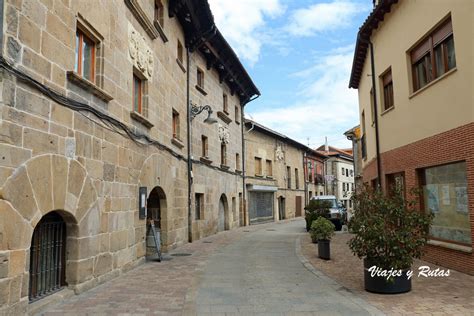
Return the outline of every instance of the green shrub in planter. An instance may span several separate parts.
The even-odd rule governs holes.
[[[305,209],[306,231],[309,231],[311,226],[313,222],[314,221],[321,217],[329,218],[330,214],[330,209],[332,205],[331,202],[324,200],[310,200],[308,205],[304,207],[306,208]]]
[[[310,230],[311,238],[319,241],[320,240],[330,240],[334,234],[335,225],[329,220],[323,217],[319,217],[318,219],[312,222]]]
[[[330,260],[330,240],[334,233],[335,226],[332,222],[327,219],[323,217],[320,217],[312,223],[310,230],[311,235],[312,239],[318,241],[318,254],[319,258],[326,260]]]
[[[388,195],[383,194],[380,190],[374,191],[363,187],[359,192],[352,196],[354,208],[352,217],[349,223],[349,228],[355,235],[348,243],[353,254],[364,260],[366,266],[376,266],[383,269],[390,269],[405,270],[410,268],[414,258],[420,258],[427,241],[433,215],[420,211],[417,203],[419,195],[415,190],[411,192],[410,197],[415,197],[411,200],[406,200],[403,193],[396,188]],[[380,290],[381,293],[397,293],[411,290],[411,281],[404,290],[394,288],[389,291]],[[399,280],[393,280],[385,284],[388,288]],[[366,290],[372,291],[368,288],[366,275]]]

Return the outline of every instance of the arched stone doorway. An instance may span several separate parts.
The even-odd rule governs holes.
[[[59,211],[53,211],[44,215],[40,220],[34,229],[31,241],[29,269],[29,286],[28,297],[30,302],[40,299],[57,291],[67,285],[66,278],[67,257],[66,259],[67,244],[66,239],[73,230],[75,225],[73,216],[65,212]]]
[[[154,225],[156,230],[159,234],[159,237],[161,245],[165,244],[166,238],[166,231],[165,227],[166,221],[166,212],[167,206],[166,199],[166,195],[164,191],[161,187],[157,186],[151,191],[147,200],[147,222],[148,224],[151,220]],[[149,226],[147,223],[146,256],[148,258],[155,258],[156,254],[154,239],[148,237],[150,236]]]
[[[218,217],[218,221],[217,230],[219,232],[226,230],[229,230],[229,214],[227,198],[224,193],[222,194],[219,201]]]

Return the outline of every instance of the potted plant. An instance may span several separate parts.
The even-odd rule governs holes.
[[[349,246],[353,254],[364,260],[364,277],[365,289],[370,292],[383,293],[403,293],[411,290],[411,279],[408,273],[415,258],[420,258],[427,241],[433,215],[420,211],[416,198],[419,194],[413,190],[409,196],[416,197],[411,201],[406,200],[402,191],[398,189],[392,189],[391,194],[385,195],[379,190],[374,191],[363,187],[357,194],[353,195],[354,209],[353,215],[349,223],[349,228],[355,235],[349,242]]]
[[[312,224],[317,218],[323,216],[321,217],[329,218],[330,214],[331,202],[324,200],[310,200],[307,206],[305,206],[306,231],[309,231]]]
[[[327,260],[331,259],[330,258],[330,240],[334,233],[335,226],[332,222],[327,219],[323,217],[320,217],[312,223],[310,230],[311,236],[318,241],[318,254],[319,258]]]

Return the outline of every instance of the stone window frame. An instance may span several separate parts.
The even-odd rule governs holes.
[[[235,171],[237,172],[241,171],[241,166],[240,153],[236,153],[236,160]]]
[[[180,122],[180,116],[178,111],[174,109],[172,109],[172,136],[171,140],[172,144],[181,149],[184,148],[184,144],[181,139]]]
[[[221,158],[220,160],[221,164],[221,168],[227,169],[229,168],[227,164],[228,161],[227,156],[227,145],[225,142],[221,142],[220,149],[221,147]]]
[[[133,67],[132,75],[131,94],[131,106],[130,117],[135,120],[139,122],[149,129],[154,126],[149,120],[149,96],[148,92],[149,88],[149,84],[147,79],[137,68]],[[141,112],[135,111],[134,96],[134,78],[140,79],[141,91]]]
[[[266,159],[266,165],[265,163],[266,171],[266,177],[269,178],[273,178],[273,169],[272,160],[268,159]]]
[[[151,20],[140,5],[138,0],[124,0],[126,5],[132,13],[136,19],[146,32],[151,39],[156,39],[159,35],[165,44],[168,40],[168,39],[162,28],[157,21],[151,21]],[[153,13],[153,20],[154,18],[154,11]]]
[[[263,177],[262,157],[254,157],[255,169],[255,176],[258,177]]]
[[[178,38],[177,41],[177,56],[176,61],[179,66],[184,73],[186,72],[186,69],[184,65],[184,47],[180,40]]]
[[[204,95],[207,95],[207,93],[204,88],[205,79],[205,75],[203,70],[199,67],[197,65],[196,70],[196,83],[195,88]]]
[[[228,95],[225,93],[223,93],[223,98],[222,96],[223,104],[223,112],[227,115],[229,115],[228,108]]]
[[[234,108],[235,114],[235,122],[236,124],[240,124],[240,111],[238,106],[236,104],[235,106],[235,110]]]
[[[80,87],[93,94],[105,102],[111,101],[114,98],[103,89],[104,81],[104,52],[103,45],[104,37],[82,16],[79,12],[76,19],[76,31],[81,33],[94,43],[94,80],[88,80],[74,70],[74,69],[66,72],[68,81],[72,82],[80,86]],[[75,54],[73,59],[76,59]]]

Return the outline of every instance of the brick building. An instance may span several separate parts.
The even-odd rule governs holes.
[[[0,0],[0,43],[0,313],[22,314],[40,309],[44,297],[59,298],[67,291],[82,292],[118,275],[145,260],[147,218],[161,228],[164,250],[243,224],[237,209],[243,209],[244,182],[241,170],[243,155],[243,107],[259,92],[227,42],[216,27],[207,1],[173,0],[166,1],[118,0],[114,1]]]
[[[305,205],[305,181],[303,160],[306,152],[311,150],[307,147],[289,138],[254,121],[246,120],[244,133],[245,145],[245,166],[248,212],[248,219],[251,224],[262,221],[286,219],[304,215],[303,209]]]
[[[325,193],[325,162],[328,158],[325,154],[313,150],[306,151],[304,162],[305,174],[305,182],[307,194],[306,204],[312,196],[324,195]]]
[[[363,182],[376,186],[379,181],[384,191],[396,184],[404,189],[407,195],[411,188],[421,188],[423,193],[420,202],[421,211],[435,213],[425,257],[428,261],[474,275],[474,256],[472,251],[474,238],[474,117],[473,70],[474,50],[472,34],[474,17],[474,4],[471,0],[449,1],[412,1],[380,0],[360,29],[357,40],[349,87],[358,89],[361,127]]]

